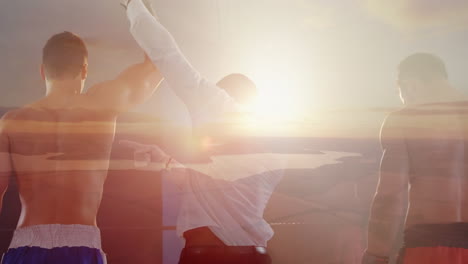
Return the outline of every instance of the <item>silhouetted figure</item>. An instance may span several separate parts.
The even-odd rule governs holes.
[[[273,235],[272,229],[263,218],[263,211],[271,194],[281,177],[265,178],[263,183],[252,179],[250,183],[216,180],[201,173],[189,173],[184,169],[180,182],[183,187],[182,209],[179,213],[177,229],[178,235],[185,240],[185,246],[179,263],[270,263],[271,260],[266,251],[266,243]],[[131,0],[127,10],[131,25],[131,31],[136,40],[163,74],[167,83],[188,107],[194,126],[200,127],[208,123],[225,121],[230,114],[242,112],[242,105],[246,104],[256,96],[256,88],[252,81],[240,74],[228,75],[216,84],[204,79],[197,70],[193,68],[181,52],[177,44],[171,35],[150,13],[141,0]],[[170,165],[172,161],[165,155],[153,149],[152,161]],[[137,151],[145,151],[145,146],[135,144]],[[226,167],[226,171],[234,168]]]
[[[120,74],[116,79],[98,84],[83,92],[88,69],[88,53],[84,42],[76,35],[69,32],[64,32],[51,37],[44,46],[41,73],[47,89],[46,95],[38,101],[8,113],[3,117],[0,129],[0,193],[2,198],[8,184],[8,179],[11,173],[16,173],[22,207],[20,218],[9,249],[1,262],[5,264],[22,263],[46,264],[57,263],[105,263],[105,256],[101,249],[100,232],[96,224],[96,215],[100,205],[104,184],[109,166],[109,158],[118,114],[141,102],[152,94],[162,79],[161,75],[154,65],[148,60],[130,67]]]
[[[441,59],[432,54],[418,53],[405,58],[399,66],[398,83],[402,100],[405,106],[400,110],[390,114],[383,125],[381,132],[381,141],[384,152],[381,163],[380,178],[371,211],[368,234],[368,247],[363,258],[363,263],[388,263],[392,247],[396,242],[399,230],[404,227],[404,243],[399,258],[400,263],[411,264],[449,263],[455,264],[468,262],[468,214],[465,193],[468,189],[468,178],[466,162],[468,157],[467,132],[468,126],[466,97],[450,85],[444,63]]]

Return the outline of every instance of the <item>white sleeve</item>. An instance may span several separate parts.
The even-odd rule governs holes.
[[[207,118],[203,115],[209,115],[212,113],[218,115],[225,112],[234,112],[238,111],[238,106],[235,102],[228,94],[213,83],[208,81],[190,64],[181,51],[173,37],[146,8],[141,0],[132,0],[128,6],[127,11],[127,15],[131,25],[130,31],[136,41],[162,73],[169,85],[180,98],[184,101],[193,117],[198,117]]]

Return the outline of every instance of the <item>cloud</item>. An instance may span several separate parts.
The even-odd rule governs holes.
[[[385,0],[360,0],[365,8],[373,15],[398,28],[411,30],[422,29],[432,29],[441,28],[447,30],[455,30],[466,27],[468,20],[468,1],[464,0],[395,0],[391,1]]]

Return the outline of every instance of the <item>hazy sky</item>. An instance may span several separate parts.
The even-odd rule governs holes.
[[[446,60],[452,82],[458,87],[465,90],[468,86],[465,70],[468,59],[468,32],[465,27],[468,14],[468,2],[461,0],[438,1],[434,0],[343,0],[337,1],[319,0],[155,0],[155,6],[162,22],[172,32],[189,59],[207,77],[216,80],[230,72],[246,73],[257,82],[261,91],[274,106],[281,105],[296,112],[307,113],[315,109],[329,109],[383,107],[399,105],[395,84],[395,67],[402,58],[416,51],[434,52]],[[52,34],[65,30],[74,31],[86,38],[90,46],[90,84],[100,80],[112,78],[114,74],[138,59],[140,53],[128,32],[126,18],[117,0],[39,0],[0,1],[0,59],[0,76],[2,83],[0,105],[19,105],[30,102],[43,94],[44,90],[38,74],[42,45]]]

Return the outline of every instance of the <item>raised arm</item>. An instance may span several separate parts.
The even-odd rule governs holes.
[[[141,0],[132,0],[129,4],[127,10],[127,14],[131,24],[131,33],[140,46],[148,55],[153,63],[159,68],[168,84],[184,102],[193,116],[208,114],[211,112],[232,112],[237,111],[237,105],[233,99],[223,90],[214,84],[206,80],[188,61],[182,53],[173,37],[147,9]]]
[[[368,230],[368,246],[363,259],[363,263],[387,263],[392,248],[396,240],[398,232],[405,220],[407,207],[409,174],[409,160],[405,140],[401,132],[400,123],[396,117],[390,116],[385,122],[382,128],[381,135],[381,139],[384,152],[381,162],[380,173],[380,177],[376,193],[372,205]]]
[[[6,130],[6,119],[5,117],[0,120],[0,213],[1,211],[3,202],[3,198],[8,186],[9,180],[11,173],[12,169],[10,153],[10,149],[8,136]]]
[[[150,98],[161,82],[163,78],[162,75],[157,68],[151,62],[146,55],[144,62],[131,66],[118,75],[116,79],[98,84],[90,88],[87,93],[87,96],[91,98],[92,102],[100,108],[111,111],[120,112],[124,112]]]

